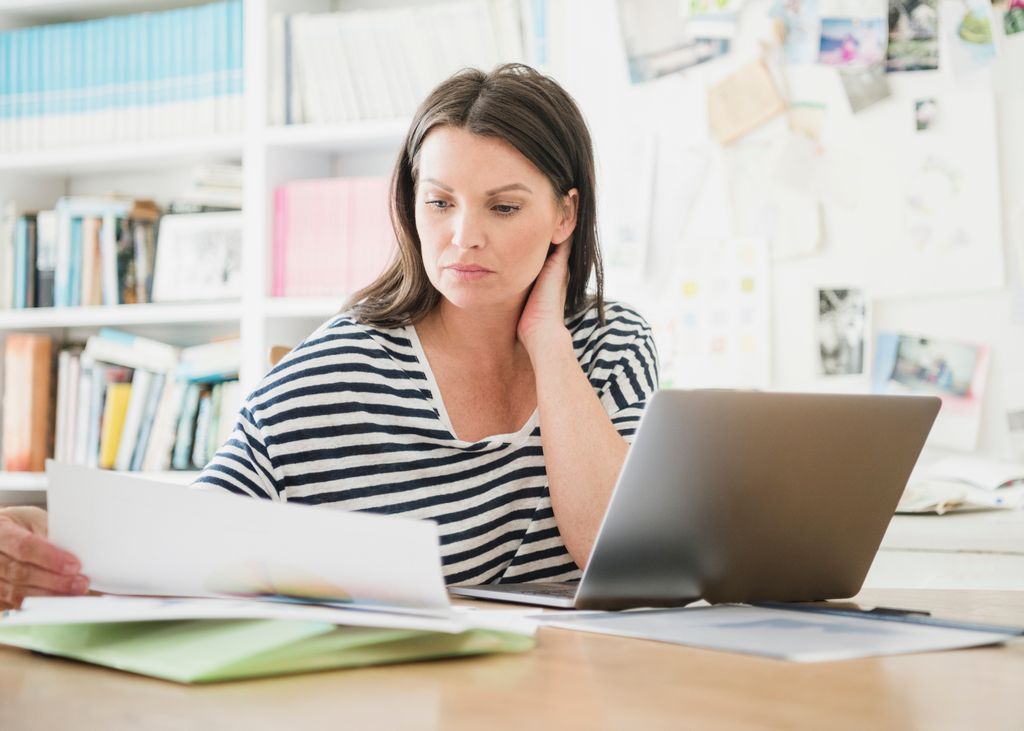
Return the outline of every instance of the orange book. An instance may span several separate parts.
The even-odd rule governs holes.
[[[4,369],[5,373],[3,399],[3,466],[6,471],[44,471],[46,458],[52,453],[54,404],[53,391],[53,343],[49,336],[17,333],[6,336]]]

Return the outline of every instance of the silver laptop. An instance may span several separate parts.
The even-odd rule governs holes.
[[[450,587],[453,595],[575,609],[621,609],[644,606],[681,606],[701,598],[711,602],[808,601],[851,597],[859,591],[941,404],[932,396],[843,395],[715,390],[660,390],[650,399],[625,462],[581,581],[570,583],[525,583]]]

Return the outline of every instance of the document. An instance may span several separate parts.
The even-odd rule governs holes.
[[[817,662],[963,648],[1003,643],[1021,632],[1012,628],[1001,631],[997,628],[973,629],[839,615],[820,612],[786,610],[742,605],[716,605],[680,609],[582,613],[567,615],[540,615],[543,626],[555,627],[665,642],[709,649],[745,653],[799,662]]]
[[[191,599],[101,596],[85,597],[27,598],[21,611],[6,611],[0,619],[0,643],[184,683],[200,683],[477,654],[526,651],[534,646],[534,624],[527,619],[503,613],[462,613],[453,611],[441,617],[264,601],[229,599]]]
[[[437,529],[433,522],[258,500],[165,484],[134,476],[47,461],[50,541],[78,556],[94,590],[117,594],[205,597],[282,595],[318,601],[349,602],[443,610],[450,607],[443,577]]]

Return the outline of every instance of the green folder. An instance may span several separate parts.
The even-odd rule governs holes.
[[[523,651],[534,647],[534,637],[483,629],[472,629],[456,634],[418,630],[398,630],[340,626],[326,623],[284,620],[183,620],[173,621],[17,626],[0,627],[0,643],[183,683],[204,683],[284,674],[493,653]]]

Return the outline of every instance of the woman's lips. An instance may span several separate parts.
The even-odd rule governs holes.
[[[457,279],[467,281],[477,280],[485,277],[493,272],[477,265],[452,265],[445,268]]]

